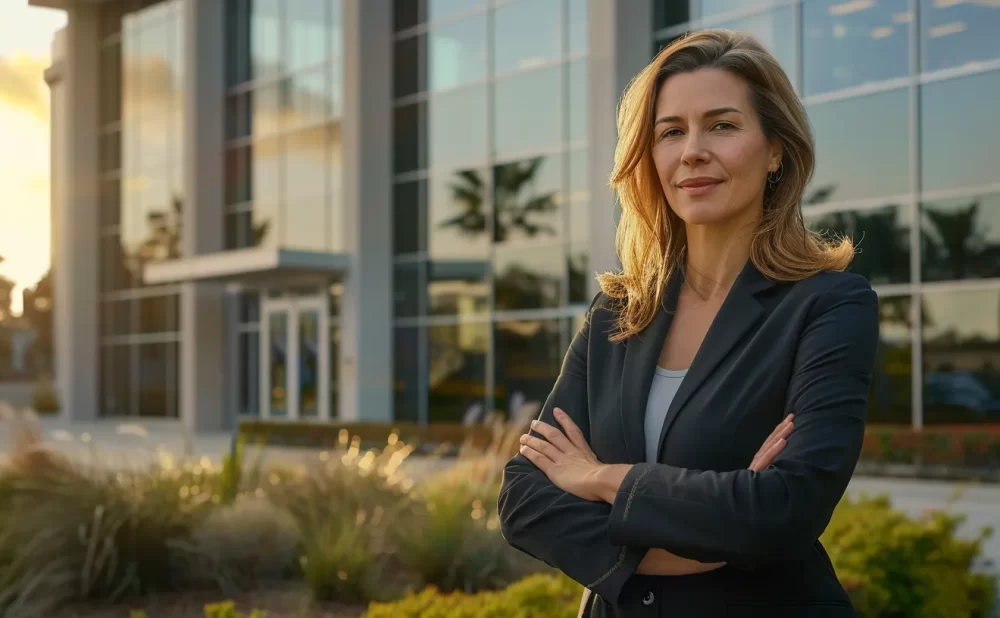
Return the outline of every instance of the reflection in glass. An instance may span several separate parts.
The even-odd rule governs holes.
[[[490,324],[486,322],[466,323],[432,326],[428,328],[428,356],[427,363],[428,377],[428,421],[446,423],[481,422],[486,412],[486,371]]]
[[[547,398],[558,376],[564,352],[561,342],[560,329],[560,320],[528,320],[499,322],[495,324],[495,381],[494,394],[496,407],[507,414],[509,418],[516,417],[523,406],[541,406]]]
[[[907,193],[911,191],[910,168],[910,135],[909,92],[906,88],[810,106],[807,111],[813,129],[816,148],[816,168],[809,188],[806,193],[806,203],[855,199]]]
[[[144,334],[174,332],[178,331],[178,295],[173,294],[164,296],[147,296],[138,299],[139,325],[139,332]]]
[[[927,202],[921,205],[921,231],[923,279],[929,281],[1000,277],[1000,194],[993,194]]]
[[[568,298],[568,303],[578,303],[589,302],[592,298],[588,291],[589,281],[594,278],[594,273],[590,271],[590,249],[589,244],[577,244],[570,247],[567,256]]]
[[[240,333],[238,338],[239,352],[239,414],[254,416],[259,416],[259,398],[260,348],[259,333],[254,331]]]
[[[421,137],[426,126],[427,112],[425,102],[418,102],[412,104],[396,107],[394,111],[393,129],[394,135],[393,143],[394,155],[394,173],[399,174],[421,169],[427,165],[427,147],[426,140]]]
[[[909,26],[912,16],[909,12],[909,0],[879,0],[875,2],[845,2],[841,0],[811,0],[802,4],[803,24],[803,52],[805,95],[811,95],[909,75]]]
[[[269,320],[268,324],[270,340],[267,360],[269,371],[270,403],[270,416],[284,416],[288,415],[287,404],[287,373],[288,327],[288,315],[284,312],[274,312],[269,314]]]
[[[430,190],[428,214],[428,252],[433,259],[465,258],[485,258],[489,245],[487,226],[485,172],[477,169],[455,170],[447,175],[433,177],[430,181]]]
[[[427,181],[423,180],[395,183],[393,197],[393,255],[402,255],[416,253],[426,250],[424,222],[426,212],[427,192]]]
[[[494,15],[494,73],[500,73],[517,69],[529,69],[560,57],[562,0],[518,0],[518,1],[498,7]]]
[[[276,199],[279,197],[279,176],[282,163],[281,154],[281,138],[274,137],[255,141],[250,152],[252,173],[252,192],[251,199],[257,202]]]
[[[425,0],[426,4],[427,20],[432,22],[441,20],[457,14],[466,12],[480,8],[485,4],[484,0]]]
[[[284,70],[282,63],[283,57],[280,40],[281,22],[281,0],[254,0],[250,20],[250,36],[252,59],[252,68],[253,78],[258,79]]]
[[[573,61],[568,65],[569,79],[569,98],[568,102],[569,128],[568,142],[584,141],[588,140],[588,69],[586,60]]]
[[[568,0],[568,52],[570,55],[586,53],[588,48],[589,31],[588,16],[588,4],[589,0]]]
[[[795,20],[795,10],[793,6],[786,6],[744,18],[715,25],[713,27],[738,30],[751,34],[776,58],[794,86],[797,81],[795,37],[793,35],[796,27]],[[714,4],[727,4],[731,2],[743,8],[752,3],[745,0],[717,0]]]
[[[327,0],[296,0],[285,4],[285,16],[288,70],[293,70],[314,65],[323,61],[326,57],[327,33],[326,23],[327,19]]]
[[[892,205],[869,210],[857,210],[827,213],[823,215],[811,216],[807,212],[804,218],[810,228],[819,233],[837,238],[846,236],[854,241],[856,253],[849,270],[866,277],[873,285],[910,282],[910,228],[912,224],[909,207]]]
[[[427,128],[430,158],[429,166],[434,169],[447,168],[460,165],[465,166],[486,160],[487,154],[487,87],[483,84],[432,96],[428,103],[428,124]]]
[[[421,66],[425,60],[426,50],[426,39],[424,33],[396,41],[394,48],[394,97],[398,98],[418,93],[425,89],[424,76]]]
[[[310,128],[286,135],[285,138],[283,160],[285,176],[284,181],[285,201],[292,207],[299,198],[324,196],[327,191],[326,162],[328,130],[325,125],[316,125]]]
[[[170,416],[169,400],[173,399],[172,385],[168,384],[169,366],[172,362],[168,359],[171,349],[177,344],[159,343],[146,343],[138,345],[138,359],[137,376],[138,416],[163,417]]]
[[[298,318],[298,356],[297,363],[298,375],[299,415],[305,417],[318,417],[318,396],[319,382],[322,378],[319,374],[319,365],[320,345],[325,342],[319,337],[319,318],[318,311],[313,309],[299,311]]]
[[[654,10],[654,29],[658,30],[672,26],[688,22],[690,19],[690,3],[685,1],[669,0],[653,0]]]
[[[273,248],[279,244],[279,208],[277,202],[271,201],[269,202],[255,202],[253,206],[247,240],[252,242],[254,246]]]
[[[921,183],[924,191],[974,186],[996,183],[998,178],[996,161],[1000,160],[1000,123],[983,120],[984,102],[1000,102],[1000,72],[992,71],[976,75],[927,84],[920,87]]]
[[[522,73],[498,80],[495,86],[494,128],[495,132],[495,157],[500,158],[526,152],[554,148],[563,141],[563,116],[564,110],[561,71],[568,70],[561,65],[550,68]]]
[[[118,235],[106,235],[101,237],[100,272],[99,282],[103,291],[111,291],[135,287],[135,274],[126,266],[125,256],[126,252]]]
[[[525,248],[524,247],[497,249],[494,256],[494,301],[496,311],[509,311],[523,309],[551,308],[560,306],[562,281],[566,275],[564,249],[562,245]]]
[[[468,82],[484,79],[486,74],[486,40],[487,24],[485,12],[466,20],[441,27],[429,32],[430,46],[429,73],[430,90],[435,91],[453,88]]]
[[[762,6],[773,4],[774,0],[699,0],[698,5],[699,17],[706,18],[736,11],[745,11]],[[676,4],[683,4],[683,2],[673,2]]]
[[[923,332],[924,391],[923,398],[925,423],[997,422],[1000,417],[1000,291],[992,290],[924,293]]]
[[[423,327],[398,327],[394,329],[393,353],[394,371],[393,385],[394,397],[394,420],[399,421],[417,422],[420,418],[420,388],[422,360],[420,354],[419,338]]]
[[[287,79],[282,86],[283,96],[281,115],[282,130],[289,130],[304,126],[315,125],[324,121],[330,113],[330,102],[327,92],[327,71],[324,67],[304,73],[297,74]]]
[[[393,285],[394,297],[394,316],[398,318],[413,317],[417,316],[420,310],[420,296],[424,283],[421,278],[423,262],[409,262],[395,265]]]
[[[467,316],[487,313],[489,309],[489,285],[487,281],[488,263],[484,260],[451,260],[429,262],[427,275],[428,311],[430,315],[452,315]]]
[[[309,198],[299,198],[285,204],[283,222],[283,237],[282,246],[287,248],[320,251],[328,250],[330,243],[327,235],[328,227],[326,223],[328,214],[327,201],[326,197],[313,197]]]
[[[519,241],[552,242],[560,237],[562,226],[560,205],[565,202],[563,187],[563,167],[564,157],[560,155],[549,155],[494,166],[494,242]]]
[[[102,345],[100,349],[101,363],[101,396],[100,415],[105,416],[128,416],[134,414],[131,399],[133,391],[132,385],[135,380],[132,374],[132,367],[131,356],[134,346],[122,345]]]
[[[226,205],[242,203],[251,199],[250,145],[227,149],[225,155],[224,183],[225,201]]]
[[[281,119],[282,101],[287,100],[286,90],[287,86],[283,82],[260,87],[251,92],[252,110],[252,132],[255,137],[269,136],[279,131],[281,127]]]
[[[1000,58],[1000,7],[1000,3],[989,1],[969,2],[933,0],[921,0],[922,59],[924,72],[970,65]]]
[[[884,296],[879,298],[880,339],[876,353],[875,364],[869,398],[868,421],[878,423],[910,424],[912,419],[912,344],[911,333],[913,328],[910,311],[912,300],[910,296]]]

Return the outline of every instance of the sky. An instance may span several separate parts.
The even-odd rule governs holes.
[[[0,0],[0,137],[0,216],[0,255],[5,259],[0,265],[0,274],[16,282],[13,307],[15,313],[21,310],[21,289],[33,286],[50,266],[49,134],[49,94],[42,73],[50,64],[51,44],[55,32],[65,25],[65,15],[62,11],[29,7],[26,0]]]

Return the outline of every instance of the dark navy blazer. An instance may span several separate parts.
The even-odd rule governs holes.
[[[573,417],[602,463],[634,463],[612,505],[583,500],[562,491],[520,453],[506,464],[498,505],[503,534],[510,545],[560,570],[585,586],[580,616],[622,616],[852,617],[856,615],[819,539],[845,491],[861,450],[869,389],[879,335],[878,300],[866,279],[853,273],[827,272],[792,284],[769,281],[748,261],[725,299],[673,401],[661,433],[656,464],[644,462],[644,414],[650,387],[680,289],[679,276],[671,281],[654,321],[641,333],[621,343],[610,343],[607,334],[613,326],[614,308],[605,295],[596,296],[565,357],[561,372],[538,418],[558,427],[551,410],[559,406]],[[647,548],[662,548],[682,557],[728,565],[708,573],[683,576],[643,576],[634,573]],[[795,413],[794,429],[783,451],[767,470],[757,473],[746,469],[767,436],[791,411]]]

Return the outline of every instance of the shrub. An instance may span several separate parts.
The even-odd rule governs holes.
[[[176,571],[176,543],[184,540],[212,503],[210,491],[201,491],[199,484],[211,485],[203,470],[166,470],[119,473],[86,467],[42,448],[37,432],[11,417],[17,439],[9,464],[0,470],[0,585],[0,613],[39,615],[65,601],[80,598],[116,600],[126,593],[168,588]]]
[[[956,537],[956,530],[964,518],[941,512],[928,512],[925,517],[913,519],[891,508],[888,498],[863,496],[855,502],[846,497],[838,507],[821,539],[845,588],[849,590],[859,614],[864,618],[885,618],[901,616],[916,618],[929,618],[940,616],[977,618],[987,616],[996,595],[996,580],[991,576],[973,571],[983,541],[991,532],[985,529],[976,539],[964,540]]]
[[[362,618],[424,618],[428,616],[443,618],[520,618],[528,615],[534,618],[576,618],[578,611],[583,587],[564,575],[547,573],[529,576],[501,591],[489,591],[473,594],[459,593],[441,593],[432,586],[418,593],[411,593],[401,600],[390,603],[371,603]]]
[[[52,380],[48,377],[37,381],[34,386],[33,393],[33,402],[32,406],[35,412],[39,414],[54,414],[60,410],[60,405],[58,399]]]
[[[917,431],[908,426],[870,425],[866,430],[864,445],[860,459],[862,463],[879,464],[892,464],[896,463],[927,466],[944,466],[968,470],[996,470],[1000,465],[1000,424],[975,424],[962,426],[929,426]]]
[[[343,457],[330,456],[327,452],[309,474],[304,468],[292,473],[271,472],[261,490],[277,505],[289,511],[298,527],[302,545],[301,565],[309,588],[316,599],[346,602],[383,598],[394,593],[383,576],[390,557],[385,538],[386,518],[408,508],[411,502],[407,494],[413,482],[397,474],[397,467],[411,453],[411,448],[395,441],[379,454],[372,450],[361,456],[357,437]]]
[[[468,459],[420,484],[415,491],[418,499],[412,514],[394,524],[393,533],[403,565],[417,573],[421,584],[433,586],[444,591],[460,590],[466,592],[501,588],[539,568],[540,563],[510,547],[500,532],[496,506],[503,461],[490,455]],[[415,528],[420,534],[412,534]]]
[[[286,578],[299,570],[299,532],[296,522],[287,511],[266,500],[242,495],[231,505],[218,507],[193,529],[191,543],[191,562],[186,575],[193,580],[215,583],[224,591],[249,588],[265,581]]]

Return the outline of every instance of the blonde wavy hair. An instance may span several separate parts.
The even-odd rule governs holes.
[[[751,99],[767,140],[777,138],[783,147],[779,181],[766,185],[763,212],[751,240],[750,259],[763,276],[779,281],[798,281],[826,270],[844,270],[854,257],[853,243],[847,238],[830,241],[806,228],[800,212],[801,199],[814,169],[814,145],[805,110],[779,63],[757,40],[744,33],[719,29],[699,31],[675,41],[661,51],[628,85],[618,106],[618,139],[610,185],[623,209],[616,235],[616,248],[623,270],[598,275],[601,290],[617,305],[617,332],[611,334],[611,341],[620,341],[642,331],[654,318],[670,278],[682,263],[686,243],[684,223],[671,209],[662,190],[652,156],[654,114],[657,94],[663,82],[673,75],[710,67],[726,70],[742,78],[748,85]]]

